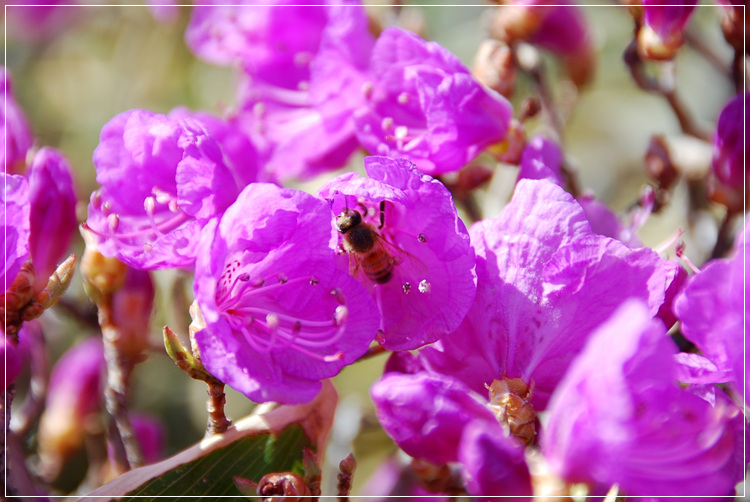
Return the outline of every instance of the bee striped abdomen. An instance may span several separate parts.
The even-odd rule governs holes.
[[[364,256],[360,261],[360,265],[368,278],[374,282],[380,284],[385,284],[392,278],[394,265],[390,255],[382,250],[375,250]]]

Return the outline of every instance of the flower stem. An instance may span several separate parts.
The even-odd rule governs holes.
[[[680,125],[681,129],[684,133],[705,141],[710,141],[710,136],[708,133],[698,126],[682,102],[677,96],[673,84],[671,83],[672,78],[666,79],[670,82],[650,76],[645,70],[644,62],[638,53],[636,40],[633,40],[626,49],[623,55],[624,62],[625,62],[635,83],[643,90],[661,95],[665,99],[672,109]]]
[[[209,437],[214,435],[224,433],[232,423],[225,415],[224,408],[226,401],[226,397],[224,391],[224,384],[217,380],[215,381],[207,381],[208,388],[207,391],[209,398],[207,402],[208,420],[205,437]]]
[[[126,470],[144,465],[143,456],[138,443],[130,420],[128,411],[130,378],[136,361],[122,355],[115,344],[120,335],[118,328],[112,321],[111,314],[111,296],[98,304],[99,320],[103,337],[105,358],[107,370],[107,381],[105,391],[105,401],[107,410],[112,420],[110,430],[117,461]]]

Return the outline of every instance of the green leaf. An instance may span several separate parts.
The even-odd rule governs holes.
[[[268,434],[241,439],[194,461],[176,468],[130,492],[122,501],[147,502],[155,500],[154,496],[173,496],[178,499],[180,495],[199,496],[190,500],[213,500],[215,496],[238,496],[226,500],[246,501],[234,484],[233,477],[238,476],[257,482],[265,475],[271,472],[292,472],[303,475],[302,458],[303,447],[313,447],[300,425],[293,425],[288,427],[276,438]],[[131,498],[135,496],[145,496],[145,498]]]
[[[257,483],[266,474],[288,472],[304,475],[305,448],[321,458],[330,431],[337,402],[337,394],[332,384],[326,380],[319,395],[310,404],[295,406],[259,406],[263,411],[238,421],[224,433],[210,437],[166,460],[130,471],[84,497],[82,501],[129,500],[136,502],[152,500],[159,496],[174,499],[190,497],[190,500],[212,500],[218,496],[228,496],[229,500],[246,500],[235,484],[234,477],[244,478]]]

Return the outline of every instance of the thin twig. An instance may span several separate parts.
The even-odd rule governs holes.
[[[209,398],[207,402],[208,419],[205,437],[209,437],[214,435],[224,433],[232,423],[225,415],[224,409],[226,401],[224,390],[225,385],[221,382],[217,380],[206,382],[208,386],[207,391]]]
[[[677,96],[673,86],[668,84],[661,80],[653,77],[646,72],[644,63],[639,54],[637,48],[637,44],[634,39],[626,49],[623,55],[623,58],[629,70],[634,81],[642,90],[660,95],[665,99],[672,109],[680,125],[681,129],[685,134],[690,135],[705,141],[710,140],[710,135],[699,127]]]
[[[144,462],[142,453],[129,418],[128,408],[130,379],[135,363],[132,359],[123,357],[115,344],[120,335],[118,328],[111,320],[111,299],[98,303],[99,321],[103,336],[105,357],[107,369],[107,381],[105,391],[105,401],[107,410],[114,424],[110,431],[116,434],[114,438],[115,453],[118,452],[117,440],[121,441],[126,458],[124,464],[131,469],[141,466]]]

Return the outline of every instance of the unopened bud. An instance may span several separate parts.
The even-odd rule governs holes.
[[[689,5],[676,5],[670,6],[658,5],[657,2],[644,2],[642,24],[637,37],[638,52],[643,59],[656,60],[670,60],[674,58],[684,41],[683,33],[686,25],[696,6],[695,4]],[[647,5],[652,3],[656,5]]]
[[[154,296],[154,287],[149,272],[128,268],[123,287],[112,295],[112,323],[117,326],[116,332],[118,339],[113,341],[120,354],[136,357],[149,347],[149,328]]]
[[[65,255],[77,226],[76,210],[77,198],[73,187],[72,170],[70,165],[63,155],[53,148],[45,147],[35,153],[27,174],[29,185],[30,219],[30,251],[37,273],[35,291],[39,292],[45,287],[47,279],[54,271],[60,259]]]
[[[88,242],[81,261],[81,272],[84,279],[84,286],[88,295],[96,302],[96,298],[102,295],[110,295],[121,288],[124,284],[127,271],[127,266],[115,258],[104,257],[94,246]]]
[[[672,161],[668,147],[662,135],[654,135],[651,139],[645,157],[646,170],[650,177],[658,183],[660,189],[666,190],[672,187],[674,183],[678,178],[679,174]]]
[[[301,476],[287,471],[286,473],[275,473],[269,474],[263,477],[258,484],[257,489],[257,493],[261,498],[263,502],[311,502],[311,493],[309,488]]]
[[[75,273],[76,256],[72,253],[63,263],[59,265],[49,278],[45,287],[32,300],[22,311],[22,317],[24,321],[29,321],[38,317],[47,309],[54,305],[63,295],[67,290]]]
[[[498,41],[489,39],[483,41],[480,45],[476,54],[472,73],[479,82],[507,98],[511,98],[515,90],[516,78],[516,70],[512,50],[508,45]]]
[[[206,327],[206,323],[197,301],[193,301],[189,308],[189,313],[191,317],[191,322],[189,326],[189,338],[192,352],[196,359],[200,362],[200,354],[199,349],[195,340],[195,334]]]
[[[163,335],[165,347],[168,354],[179,368],[188,374],[191,378],[207,382],[215,380],[205,369],[200,362],[200,360],[194,357],[190,350],[183,345],[179,338],[168,326],[163,327]]]
[[[60,470],[69,458],[83,447],[85,431],[83,425],[86,419],[100,410],[102,399],[102,391],[105,362],[102,341],[97,338],[89,338],[67,351],[56,364],[51,374],[45,409],[40,421],[38,435],[40,470],[45,479],[52,481],[59,475]]]

